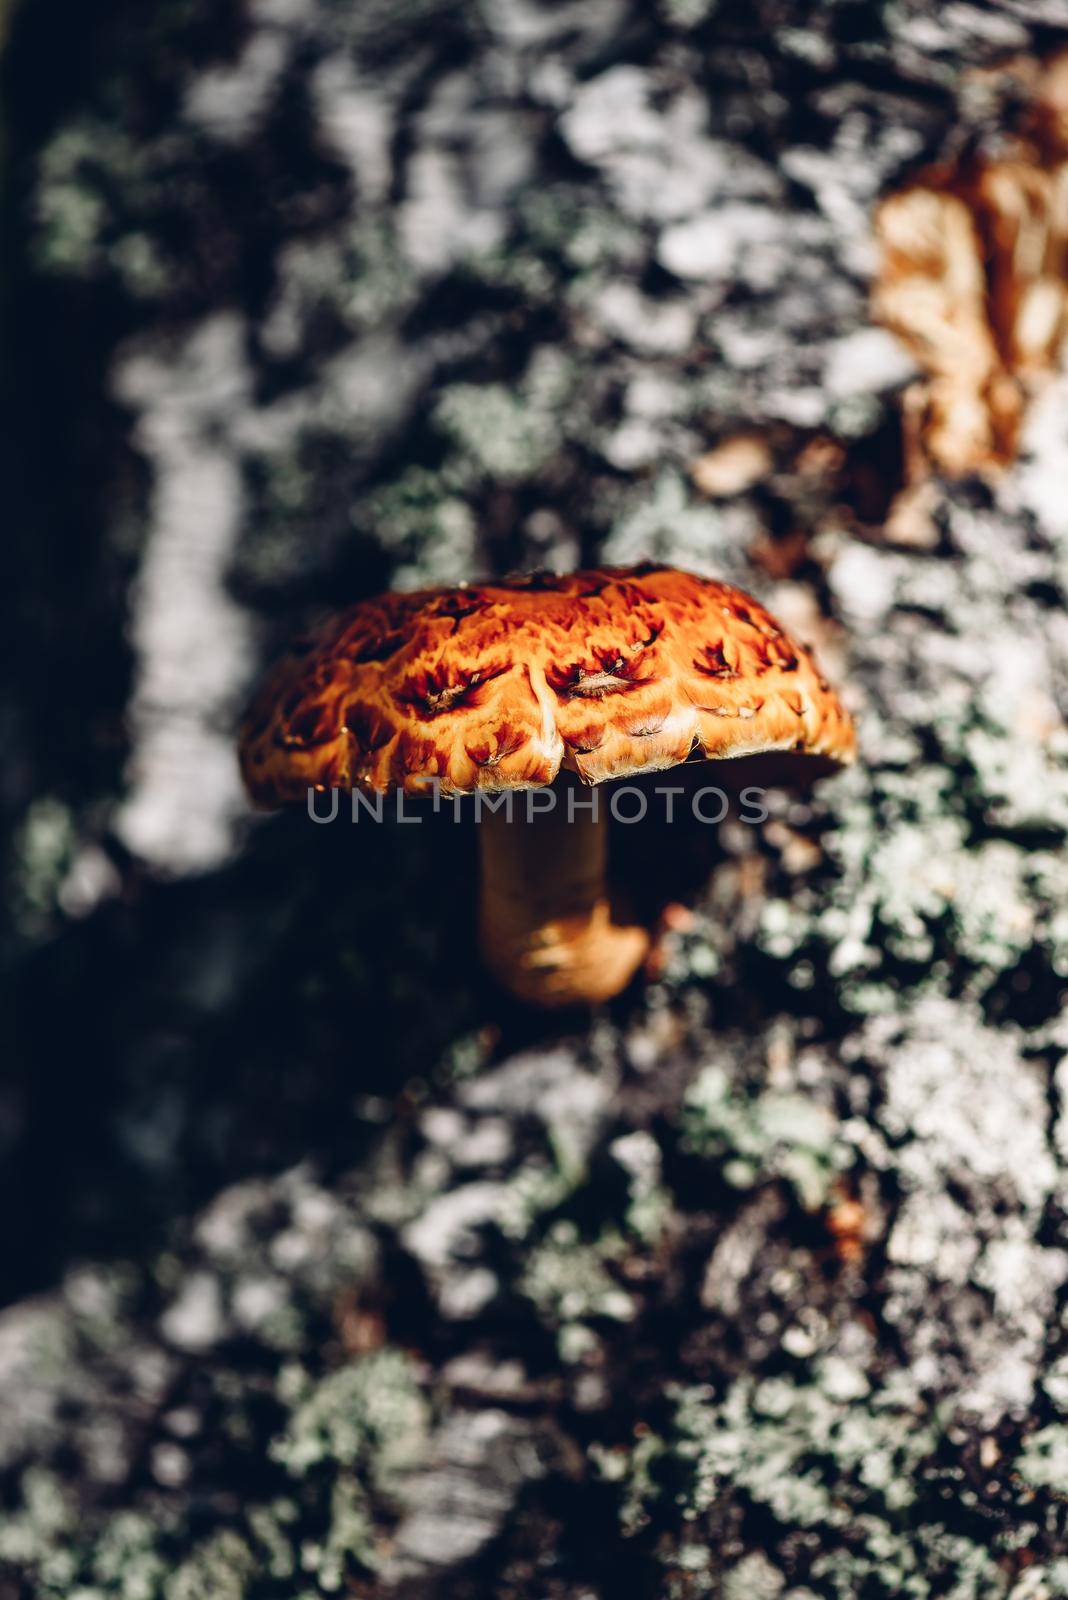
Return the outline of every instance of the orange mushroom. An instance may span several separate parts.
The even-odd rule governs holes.
[[[355,605],[297,643],[264,684],[241,730],[242,776],[255,803],[269,807],[305,800],[309,789],[340,788],[374,793],[498,795],[562,783],[565,801],[527,820],[489,809],[481,815],[480,941],[485,962],[501,983],[523,1000],[542,1005],[593,1004],[621,992],[649,951],[649,931],[617,912],[607,883],[607,818],[578,799],[579,787],[661,770],[687,761],[793,750],[843,763],[853,759],[852,721],[805,648],[794,643],[763,607],[735,587],[665,567],[648,565],[387,595]]]

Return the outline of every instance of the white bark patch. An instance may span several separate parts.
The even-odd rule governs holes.
[[[250,678],[252,659],[250,620],[227,592],[226,580],[240,528],[242,495],[239,461],[229,436],[228,418],[248,404],[249,381],[239,317],[222,313],[199,326],[169,359],[131,349],[120,361],[114,383],[121,400],[141,410],[135,436],[153,468],[149,532],[132,599],[130,631],[138,662],[130,719],[129,793],[115,821],[119,835],[132,851],[154,865],[176,873],[211,869],[231,853],[234,821],[245,808],[233,745],[232,719]]]

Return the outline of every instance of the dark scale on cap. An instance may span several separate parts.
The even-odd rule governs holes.
[[[506,663],[466,672],[456,672],[445,664],[428,673],[414,676],[406,682],[398,693],[397,699],[400,704],[412,707],[421,718],[435,718],[464,707],[471,707],[478,704],[492,682],[512,668]]]
[[[704,647],[700,656],[694,658],[693,665],[699,673],[709,677],[728,680],[737,678],[739,675],[733,663],[727,656],[725,642],[721,640],[718,644]]]
[[[405,641],[402,635],[396,633],[384,636],[372,636],[351,651],[350,658],[355,665],[362,665],[376,663],[383,663],[391,659],[401,648]]]
[[[397,730],[378,708],[355,699],[346,709],[344,715],[344,727],[352,736],[361,752],[371,754],[387,745]]]
[[[794,672],[798,665],[798,657],[795,651],[783,642],[782,637],[762,634],[753,643],[752,647],[755,657],[766,668],[777,668],[785,672]]]

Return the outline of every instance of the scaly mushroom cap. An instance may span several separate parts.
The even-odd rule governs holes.
[[[444,794],[549,785],[564,765],[589,784],[667,768],[693,757],[720,758],[770,751],[800,751],[847,763],[855,753],[852,722],[806,648],[794,643],[760,604],[733,586],[665,567],[646,565],[387,595],[355,605],[294,644],[258,694],[242,728],[240,747],[243,776],[254,802],[269,807],[302,800],[309,787],[421,792],[436,780]]]

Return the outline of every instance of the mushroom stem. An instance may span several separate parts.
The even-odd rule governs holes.
[[[641,925],[614,917],[607,881],[607,824],[599,804],[596,813],[588,809],[589,797],[567,804],[565,778],[555,791],[553,809],[528,816],[525,795],[516,795],[511,820],[505,810],[483,811],[478,829],[480,844],[480,938],[484,962],[501,984],[524,1002],[546,1007],[598,1004],[622,992],[649,951],[650,935]]]

